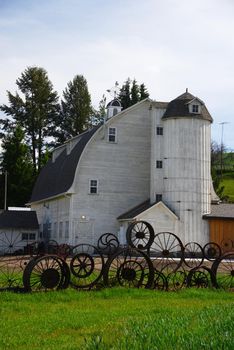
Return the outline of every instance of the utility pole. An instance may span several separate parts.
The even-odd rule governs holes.
[[[221,122],[218,124],[222,125],[221,136],[221,147],[220,162],[220,170],[221,180],[223,176],[223,154],[224,146],[223,141],[224,125],[229,123],[227,122]]]
[[[4,210],[7,210],[7,176],[8,174],[6,170],[5,172],[5,184],[4,199]]]

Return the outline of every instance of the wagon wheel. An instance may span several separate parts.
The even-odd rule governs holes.
[[[228,239],[223,239],[221,242],[221,246],[222,250],[224,253],[227,252],[231,251],[233,247],[234,247],[233,242],[232,240],[227,238]]]
[[[161,232],[156,235],[152,245],[149,252],[151,260],[152,260],[154,268],[155,268],[159,271],[163,272],[166,277],[170,272],[175,272],[181,265],[183,261],[184,251],[183,245],[180,239],[175,234],[168,232]]]
[[[17,256],[22,255],[24,254],[24,250],[21,237],[21,233],[16,233],[12,230],[11,232],[0,232],[0,256],[13,256],[11,255]]]
[[[127,230],[126,235],[127,243],[131,246],[129,247],[140,249],[148,249],[151,245],[153,243],[154,237],[154,232],[153,228],[148,222],[142,221],[137,221],[139,222],[134,222],[130,224]]]
[[[186,284],[186,278],[187,276],[184,270],[178,270],[176,271],[171,273],[167,276],[168,288],[175,291],[179,290],[185,286]]]
[[[214,276],[212,270],[205,266],[199,266],[189,271],[186,281],[187,287],[207,288],[208,287],[213,286],[215,281],[214,280]]]
[[[168,284],[167,279],[162,272],[155,270],[154,271],[154,278],[152,286],[153,289],[158,290],[167,290],[168,288]]]
[[[110,233],[104,233],[103,236],[102,234],[98,240],[97,246],[100,251],[109,256],[111,254],[113,254],[118,250],[119,246],[119,241],[117,237],[114,234]]]
[[[203,247],[204,255],[204,256],[207,260],[212,261],[220,257],[221,255],[221,249],[219,245],[217,243],[213,242],[209,242]]]
[[[202,248],[198,243],[194,242],[190,242],[186,244],[184,248],[184,261],[186,265],[190,268],[192,268],[199,267],[202,263],[204,259],[204,253]]]
[[[1,256],[0,259],[0,290],[18,290],[23,287],[23,271],[29,260],[27,256]]]
[[[152,264],[149,258],[145,253],[140,250],[132,248],[125,248],[110,257],[106,264],[104,269],[103,276],[104,284],[108,286],[114,286],[135,287],[139,288],[140,287],[150,288],[153,282],[154,272]]]
[[[66,259],[69,255],[72,249],[72,247],[67,244],[61,244],[59,245],[58,246],[57,255],[64,259],[65,261]]]
[[[85,289],[83,288],[89,289],[93,287],[99,281],[102,276],[103,268],[104,264],[104,260],[102,255],[96,247],[88,244],[81,244],[72,248],[70,253],[71,257],[70,264],[71,275],[71,279],[70,283],[72,287],[79,289]]]
[[[55,290],[67,288],[70,276],[69,269],[65,262],[56,255],[47,255],[31,260],[24,270],[23,279],[25,290],[29,292],[34,291],[40,291]]]
[[[57,242],[58,241],[53,240],[49,240],[46,244],[46,250],[47,254],[58,254],[58,250],[59,246]]]
[[[234,290],[234,252],[230,253],[227,253],[215,261],[214,262],[212,266],[212,271],[215,277],[215,287],[220,288]]]

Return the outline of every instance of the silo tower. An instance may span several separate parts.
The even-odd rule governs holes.
[[[203,218],[204,214],[210,213],[211,209],[211,188],[212,184],[211,179],[210,156],[211,134],[211,128],[212,118],[203,101],[189,93],[186,88],[185,93],[170,102],[162,118],[164,132],[163,143],[164,156],[163,163],[163,200],[175,213],[179,217],[178,232],[184,243],[191,241],[195,241],[201,244],[207,243],[209,239],[208,232],[208,224]]]

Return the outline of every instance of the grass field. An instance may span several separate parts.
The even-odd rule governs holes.
[[[6,350],[10,349],[25,350],[39,349],[52,350],[69,349],[73,350],[82,349],[86,350],[97,349],[135,350],[146,349],[181,349],[213,349],[234,349],[234,294],[215,290],[186,289],[179,292],[157,292],[148,290],[132,289],[107,289],[100,291],[82,292],[69,289],[64,291],[29,294],[16,294],[8,292],[0,293],[0,325],[1,329],[0,342],[0,350]]]
[[[229,173],[225,173],[223,177],[222,185],[224,185],[224,194],[228,196],[229,198],[229,202],[230,202],[234,203],[234,172],[227,172]]]

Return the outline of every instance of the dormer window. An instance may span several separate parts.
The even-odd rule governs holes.
[[[199,113],[199,105],[195,104],[192,104],[192,113]]]

